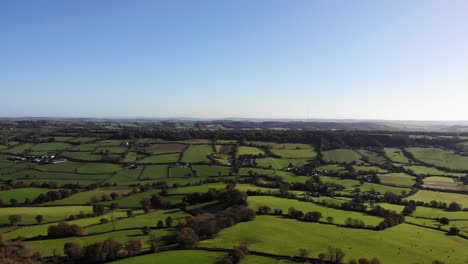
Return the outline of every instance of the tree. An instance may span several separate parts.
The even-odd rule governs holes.
[[[168,216],[165,221],[166,227],[172,227],[173,219],[171,216]]]
[[[370,260],[370,264],[382,264],[382,263],[378,258],[374,257]]]
[[[454,227],[450,227],[448,234],[451,235],[458,235],[460,231],[458,228]]]
[[[133,215],[133,211],[132,210],[128,210],[126,211],[127,217],[132,217]]]
[[[110,260],[115,260],[118,258],[119,252],[122,248],[122,243],[112,238],[108,238],[110,239],[106,239],[102,244],[102,248],[103,260],[109,261]]]
[[[113,203],[110,205],[110,209],[113,211],[119,209],[119,204],[117,203]]]
[[[148,239],[148,243],[150,246],[150,250],[153,252],[158,252],[160,248],[162,243],[162,239],[155,234],[150,234],[149,238]]]
[[[99,204],[95,204],[94,206],[93,204],[93,210],[94,214],[98,216],[104,214],[105,210],[105,209],[104,205]]]
[[[142,208],[146,214],[147,213],[150,211],[151,205],[151,200],[149,198],[145,198],[141,203],[142,204]]]
[[[460,211],[462,210],[462,206],[459,204],[455,202],[451,202],[448,207],[448,211]]]
[[[302,259],[306,258],[309,254],[309,251],[303,248],[300,248],[298,251],[298,256]]]
[[[157,228],[163,228],[164,226],[164,224],[162,220],[159,220],[157,223]]]
[[[142,231],[144,235],[148,235],[149,234],[151,229],[147,226],[146,226],[142,228]]]
[[[10,222],[10,225],[15,225],[20,222],[21,222],[22,218],[22,216],[20,215],[10,215],[8,218]]]
[[[359,258],[358,263],[361,264],[370,264],[370,262],[367,258],[361,257],[363,258]]]
[[[334,222],[334,218],[330,216],[326,218],[327,222],[331,224],[335,223]]]
[[[79,243],[75,242],[66,242],[64,246],[64,253],[68,258],[72,260],[76,260],[81,259],[84,255],[84,251],[82,247]]]
[[[443,218],[439,218],[438,220],[440,224],[444,225],[448,225],[450,221],[447,217],[441,217]]]
[[[127,251],[129,256],[133,256],[138,254],[140,253],[142,249],[142,245],[140,240],[130,240],[126,243],[125,247]]]
[[[329,246],[327,250],[327,259],[330,263],[335,264],[339,264],[343,261],[345,254],[340,248],[336,248],[332,246]]]
[[[38,215],[35,217],[35,221],[36,220],[38,224],[41,224],[43,220],[43,216],[42,215]]]
[[[322,216],[321,212],[315,211],[311,212],[306,213],[303,219],[308,222],[318,222],[322,217]]]
[[[119,194],[115,192],[112,192],[110,195],[112,200],[114,200],[118,198],[119,196]]]
[[[178,243],[182,246],[187,248],[191,248],[198,242],[199,238],[198,236],[192,228],[188,227],[185,227],[177,231],[177,235],[176,238]]]
[[[431,263],[434,264],[445,264],[445,263],[439,260],[435,260]]]
[[[11,206],[17,206],[18,202],[17,199],[12,198],[11,200],[10,198],[10,202]]]

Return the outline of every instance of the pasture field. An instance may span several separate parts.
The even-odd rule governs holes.
[[[369,162],[373,164],[383,164],[386,162],[385,157],[381,156],[382,155],[372,151],[361,149],[355,150],[364,157],[367,158],[368,162]]]
[[[410,170],[415,173],[419,175],[424,175],[443,176],[451,176],[462,177],[466,175],[462,173],[460,173],[446,172],[433,167],[422,166],[416,165],[412,165],[410,166],[402,166],[405,168]]]
[[[308,163],[308,159],[303,159],[297,158],[293,159],[281,158],[275,158],[268,157],[264,158],[256,159],[257,166],[265,168],[270,168],[274,169],[279,170],[287,168],[291,163],[293,167],[301,167],[307,164]]]
[[[179,210],[159,210],[154,212],[150,212],[145,214],[141,214],[131,217],[126,217],[120,220],[117,220],[113,223],[109,223],[98,225],[91,226],[86,228],[86,232],[89,234],[93,234],[105,232],[111,232],[115,225],[115,230],[119,230],[136,228],[140,228],[145,226],[152,227],[156,227],[158,221],[161,220],[164,222],[166,218],[170,216],[174,219],[174,225],[176,225],[178,219],[188,216],[188,214],[184,212]]]
[[[98,138],[94,137],[77,137],[75,138],[74,138],[70,140],[68,140],[68,142],[77,143],[83,144],[82,143],[94,142],[98,140]]]
[[[352,166],[356,172],[364,172],[371,173],[369,172],[380,173],[387,173],[388,171],[379,167],[375,166],[367,165],[354,165]]]
[[[88,163],[78,168],[78,173],[88,174],[105,173],[115,173],[123,169],[120,165],[119,165],[107,163]]]
[[[17,189],[14,189],[2,191],[0,191],[0,200],[4,203],[2,204],[11,205],[10,199],[14,199],[16,200],[18,204],[23,204],[26,198],[27,199],[33,200],[41,194],[47,193],[48,191],[52,191],[52,189],[38,188],[21,188]]]
[[[319,170],[321,170],[327,172],[335,172],[346,171],[346,168],[341,165],[337,164],[329,164],[325,165],[322,165],[316,168]]]
[[[382,221],[382,218],[377,217],[368,215],[361,213],[356,212],[339,210],[319,205],[309,202],[304,202],[291,199],[280,198],[271,196],[253,196],[248,198],[248,203],[250,207],[256,210],[261,206],[267,205],[272,209],[272,213],[276,209],[280,209],[284,212],[282,213],[287,215],[288,209],[292,207],[305,213],[315,211],[321,212],[323,217],[320,221],[326,222],[326,217],[333,217],[334,223],[344,225],[346,218],[350,217],[355,219],[359,219],[363,221],[367,225],[375,227],[377,225]]]
[[[137,153],[135,152],[128,152],[124,159],[123,158],[122,162],[127,163],[132,163],[136,161],[138,157]]]
[[[209,161],[208,157],[213,151],[213,147],[210,145],[190,145],[184,152],[181,160],[182,162],[197,163],[208,163]]]
[[[17,214],[22,216],[22,220],[18,224],[32,224],[36,223],[35,217],[39,214],[44,215],[44,223],[64,220],[68,218],[71,214],[77,214],[81,212],[88,213],[92,212],[92,206],[56,206],[52,207],[42,207],[41,206],[39,210],[38,207],[21,207],[21,211],[17,208],[11,207],[0,208],[0,224],[9,224],[8,216],[11,215]]]
[[[67,162],[55,164],[48,164],[36,166],[35,168],[40,171],[49,172],[66,172],[75,173],[78,169],[79,168],[84,165],[84,163],[67,161]]]
[[[386,154],[386,155],[391,161],[395,163],[399,163],[406,164],[411,163],[411,160],[407,158],[404,154],[401,149],[395,148],[385,148],[384,150]]]
[[[169,167],[169,177],[185,177],[194,176],[192,170],[188,167],[178,166],[176,167]]]
[[[226,184],[224,183],[209,183],[211,184],[207,184],[199,186],[193,186],[181,187],[169,190],[169,194],[173,195],[174,194],[187,194],[199,192],[200,193],[206,192],[212,189],[218,190],[226,188]]]
[[[310,158],[308,159],[314,158],[317,154],[314,150],[312,147],[305,149],[297,149],[277,148],[271,149],[271,153],[272,153],[279,156],[283,158],[292,158],[290,159],[299,158]]]
[[[461,183],[457,182],[455,182],[453,178],[447,177],[435,176],[431,176],[423,179],[424,185],[427,188],[437,189],[450,190],[462,190],[467,188]]]
[[[71,151],[86,152],[94,152],[98,146],[99,145],[95,144],[91,143],[92,144],[85,144],[75,145],[70,149]]]
[[[293,256],[297,254],[299,248],[304,248],[304,244],[312,250],[311,254],[315,256],[322,252],[326,252],[327,247],[331,245],[341,248],[345,251],[345,259],[364,257],[371,258],[376,256],[384,263],[400,263],[404,264],[421,263],[430,263],[436,259],[453,263],[463,263],[467,256],[466,249],[468,245],[468,241],[459,237],[445,236],[439,231],[403,224],[381,231],[351,229],[316,223],[307,223],[275,216],[257,216],[254,221],[242,223],[222,231],[216,238],[200,242],[200,246],[231,248],[239,243],[238,241],[248,241],[250,249],[263,252]]]
[[[363,164],[363,161],[361,160],[362,156],[358,153],[355,151],[351,149],[336,149],[332,150],[322,151],[323,159],[328,162],[346,163],[355,162],[359,164]]]
[[[312,146],[308,144],[294,143],[279,143],[273,142],[253,141],[249,141],[248,144],[249,144],[257,146],[265,147],[273,149],[308,149],[312,148]]]
[[[146,165],[143,172],[141,175],[141,178],[148,179],[160,179],[167,178],[168,176],[168,165]]]
[[[364,192],[375,191],[381,194],[382,195],[386,193],[384,192],[391,192],[395,194],[400,195],[404,192],[408,194],[411,189],[410,188],[398,187],[388,186],[374,183],[366,182],[361,186],[359,188]]]
[[[244,155],[264,155],[265,153],[263,150],[256,147],[246,146],[240,146],[236,154],[237,156]]]
[[[197,177],[198,176],[206,177],[221,176],[227,176],[233,170],[229,167],[224,166],[206,165],[195,165],[191,167],[194,172],[196,172]]]
[[[379,174],[378,176],[381,182],[381,183],[386,184],[409,187],[413,186],[415,183],[415,177],[408,175],[404,173],[389,173],[385,174]]]
[[[459,211],[453,212],[440,209],[427,207],[420,206],[419,205],[413,213],[412,216],[417,217],[435,219],[443,217],[446,217],[450,219],[459,219],[468,220],[468,211]]]
[[[109,187],[107,188],[102,188],[86,191],[79,192],[71,196],[64,199],[54,201],[46,203],[45,205],[84,205],[90,203],[93,201],[101,201],[104,195],[109,199],[111,199],[111,193],[115,193],[120,196],[128,194],[133,188],[127,187]]]
[[[27,151],[31,149],[34,145],[35,144],[30,143],[26,143],[24,144],[19,145],[12,147],[14,148],[7,149],[4,151],[5,153],[18,154],[22,154],[22,153]]]
[[[136,163],[174,163],[178,161],[180,157],[180,154],[178,153],[175,153],[171,154],[163,154],[152,156],[146,157],[141,160],[140,160]]]
[[[103,156],[100,155],[93,152],[84,152],[73,151],[69,151],[62,153],[62,157],[63,155],[64,157],[76,160],[87,161],[97,161],[101,160]]]
[[[46,154],[48,152],[61,151],[67,149],[71,147],[71,145],[66,143],[55,142],[53,143],[42,143],[34,145],[31,149],[32,151],[37,152],[42,152]]]
[[[113,203],[118,203],[121,209],[122,208],[141,208],[141,202],[146,198],[150,198],[154,195],[158,194],[161,190],[148,190],[150,191],[140,192],[126,196],[122,196],[122,197],[115,200],[103,202],[99,203],[105,205],[110,205]]]
[[[128,149],[123,147],[114,147],[116,146],[110,147],[106,146],[104,147],[100,147],[95,150],[95,153],[102,154],[106,153],[117,154],[122,154],[129,150]]]
[[[198,250],[179,250],[175,251],[169,251],[152,254],[125,259],[113,262],[111,263],[118,264],[130,264],[137,263],[142,264],[165,263],[182,264],[205,263],[215,263],[223,257],[225,256],[225,253],[219,252],[214,252]],[[253,261],[248,263],[254,263]]]
[[[454,193],[450,193],[433,191],[423,190],[419,190],[417,193],[407,198],[409,200],[421,201],[427,203],[428,203],[433,200],[444,202],[448,204],[452,202],[456,202],[462,205],[464,209],[468,207],[468,196],[466,195]]]
[[[464,156],[458,155],[452,150],[448,150],[437,148],[429,148],[411,147],[406,150],[411,153],[417,160],[440,167],[457,170],[464,170],[468,171],[468,156]]]

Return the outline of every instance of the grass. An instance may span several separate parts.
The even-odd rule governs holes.
[[[32,200],[39,196],[41,194],[47,193],[48,191],[52,191],[51,189],[37,188],[21,188],[17,189],[14,189],[2,191],[0,191],[0,200],[2,200],[3,204],[10,205],[10,199],[15,199],[17,200],[19,204],[21,204],[28,198]]]
[[[179,167],[170,167],[169,170],[169,177],[182,177],[193,176],[192,170],[188,167],[183,167],[177,166]]]
[[[325,251],[329,244],[343,249],[346,254],[345,259],[364,257],[370,258],[376,256],[384,263],[430,263],[435,259],[439,259],[448,263],[463,263],[466,258],[466,249],[468,245],[468,241],[459,237],[447,236],[438,231],[403,224],[381,231],[364,230],[345,228],[322,224],[301,222],[293,220],[270,216],[258,216],[254,221],[246,222],[224,230],[214,239],[199,242],[200,246],[232,248],[241,241],[249,242],[249,249],[263,252],[281,254],[293,256],[297,254],[299,248],[313,248],[313,256]]]
[[[404,173],[389,173],[385,174],[379,174],[378,176],[382,184],[389,184],[393,185],[410,187],[414,185],[415,183],[415,177],[408,175]]]
[[[212,184],[208,184],[197,186],[193,186],[181,187],[169,190],[169,194],[188,194],[197,192],[201,192],[200,193],[209,191],[211,189],[217,189],[215,190],[223,189],[226,187],[226,183],[210,183]]]
[[[364,163],[361,159],[361,155],[355,151],[350,149],[336,149],[332,150],[324,151],[322,153],[323,155],[323,159],[328,162],[348,163],[353,162],[360,163]]]
[[[77,214],[81,212],[88,213],[92,212],[92,206],[57,206],[55,207],[26,207],[16,208],[14,207],[0,208],[0,224],[5,224],[9,223],[8,218],[9,215],[18,214],[22,216],[22,220],[19,224],[31,224],[36,223],[35,217],[39,214],[44,215],[44,222],[48,222],[64,220],[73,214]]]
[[[120,165],[105,163],[88,163],[78,168],[78,173],[91,173],[89,174],[98,173],[113,173],[122,170],[122,168]]]
[[[8,153],[17,154],[21,154],[26,151],[33,147],[33,144],[31,143],[25,143],[27,144],[22,144],[6,150],[4,152]]]
[[[279,170],[284,169],[288,167],[290,163],[295,167],[302,167],[308,163],[308,159],[295,159],[277,158],[265,157],[267,158],[256,159],[257,165],[260,167],[268,168],[271,166],[272,169],[276,169]]]
[[[177,226],[177,219],[183,218],[190,215],[182,211],[178,210],[171,209],[173,210],[159,210],[154,212],[150,212],[146,214],[141,214],[136,216],[115,221],[114,223],[110,223],[99,225],[97,225],[86,228],[87,233],[90,234],[104,232],[108,232],[112,231],[115,225],[115,230],[118,230],[134,228],[140,228],[145,226],[152,227],[156,227],[159,220],[165,221],[166,218],[170,216],[174,219],[173,226]]]
[[[424,148],[412,147],[407,149],[416,159],[426,163],[445,168],[457,170],[468,170],[468,156],[463,156],[458,155],[452,150],[446,150],[438,148]]]
[[[171,154],[164,154],[152,156],[150,156],[138,161],[137,163],[174,163],[178,161],[180,157],[180,153],[175,153]]]
[[[119,147],[109,147],[105,146],[107,147],[100,147],[95,150],[95,153],[99,153],[98,154],[102,153],[106,153],[106,152],[114,154],[121,154],[125,153],[128,149],[127,148]]]
[[[264,154],[264,152],[263,150],[256,147],[246,146],[240,146],[236,154],[237,156],[244,155],[259,155]]]
[[[322,206],[309,202],[305,202],[289,199],[275,197],[269,196],[250,196],[247,201],[250,207],[256,210],[261,206],[266,205],[273,209],[281,209],[283,212],[283,214],[287,214],[289,208],[292,207],[305,213],[313,211],[317,211],[321,212],[323,217],[320,221],[326,221],[326,217],[333,217],[335,223],[344,225],[346,218],[350,217],[353,218],[363,220],[366,225],[375,226],[380,223],[382,219],[374,216],[370,216],[365,214],[356,212],[339,210]]]
[[[137,153],[133,152],[128,152],[126,156],[125,157],[122,162],[127,163],[132,163],[136,161],[138,156]]]
[[[457,176],[462,177],[466,175],[462,173],[457,173],[447,172],[440,170],[436,168],[424,166],[416,165],[411,165],[409,166],[403,166],[403,167],[412,171],[416,174],[421,175],[432,175],[451,176]]]
[[[460,204],[465,208],[467,208],[468,206],[468,196],[466,195],[454,193],[439,192],[433,191],[423,190],[421,190],[406,199],[411,200],[420,201],[428,203],[433,200],[444,202],[448,204],[452,202],[456,202]]]
[[[62,156],[73,159],[85,161],[97,161],[102,159],[102,156],[93,152],[83,152],[69,151],[63,153]]]
[[[175,251],[168,251],[152,254],[141,256],[134,257],[112,262],[116,264],[133,264],[135,263],[142,264],[165,263],[180,264],[209,263],[216,263],[220,259],[226,255],[226,253],[220,252],[214,252],[198,250],[179,250]]]
[[[386,155],[392,162],[399,163],[408,164],[406,163],[411,163],[411,159],[410,161],[403,153],[401,149],[395,148],[385,148],[384,150]]]
[[[115,192],[120,195],[128,194],[132,189],[129,187],[110,187],[108,188],[101,188],[88,191],[82,191],[64,199],[54,201],[46,203],[48,205],[84,205],[88,203],[93,199],[101,200],[102,196],[107,195],[110,199],[110,194]]]
[[[55,164],[49,164],[41,165],[34,167],[38,170],[48,172],[72,172],[72,173],[76,172],[78,168],[85,164],[84,163],[67,161],[67,162]]]
[[[361,149],[359,150],[355,150],[364,157],[366,157],[369,162],[375,164],[384,164],[386,161],[384,157],[377,153],[372,151]]]
[[[455,183],[455,182],[452,178],[446,177],[434,176],[430,176],[432,177],[427,177],[423,179],[424,183],[429,182],[434,182],[451,183]]]
[[[360,165],[353,165],[354,170],[357,172],[365,172],[369,173],[371,172],[380,173],[384,173],[388,172],[386,170],[376,166]]]
[[[97,144],[82,144],[80,145],[75,146],[70,150],[77,151],[90,151],[95,152],[93,151],[97,148]]]
[[[412,216],[419,217],[435,219],[443,217],[446,217],[450,219],[463,219],[468,220],[468,212],[466,211],[462,211],[452,212],[434,208],[419,206],[418,205],[416,209],[413,213]]]
[[[111,201],[103,202],[100,204],[109,205],[113,203],[118,203],[121,209],[122,208],[141,208],[141,202],[146,198],[151,198],[152,196],[161,192],[161,190],[150,190],[145,192],[141,192],[127,196]]]
[[[197,163],[207,163],[211,161],[207,158],[213,151],[213,149],[211,145],[190,145],[184,152],[182,158],[182,162]]]
[[[231,172],[231,168],[230,167],[209,165],[196,165],[192,166],[192,171],[196,171],[197,176],[209,177],[216,176],[227,176]]]
[[[306,149],[290,149],[286,148],[282,149],[275,149],[277,148],[271,149],[272,153],[281,157],[286,158],[306,158],[310,159],[315,157],[317,154],[314,150],[314,149],[310,147]]]
[[[39,152],[43,152],[48,153],[46,152],[61,151],[70,148],[72,145],[65,143],[55,142],[53,143],[42,143],[35,145],[31,148],[32,151]]]
[[[145,166],[143,173],[142,172],[141,178],[146,179],[160,179],[167,178],[168,174],[168,165],[147,165],[149,166]]]

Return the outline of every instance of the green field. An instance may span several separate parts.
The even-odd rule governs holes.
[[[389,173],[385,174],[379,174],[378,176],[382,184],[389,184],[393,185],[410,187],[414,185],[415,183],[415,177],[402,173]]]
[[[183,154],[181,162],[198,163],[208,163],[209,161],[208,157],[213,151],[213,147],[210,145],[190,145],[185,151]]]
[[[402,166],[405,168],[410,170],[419,175],[432,175],[451,176],[455,176],[462,177],[466,175],[462,173],[459,173],[445,172],[436,168],[424,166],[412,165],[410,166]]]
[[[78,168],[78,173],[91,173],[89,174],[98,173],[114,173],[119,171],[123,169],[120,165],[104,163],[88,163]]]
[[[92,206],[57,206],[55,207],[21,207],[21,211],[14,207],[0,208],[0,224],[5,224],[9,223],[8,218],[9,215],[17,214],[22,216],[22,221],[18,224],[32,224],[36,223],[35,217],[39,214],[44,215],[44,222],[50,222],[64,220],[73,214],[77,214],[81,212],[88,213],[92,211]]]
[[[240,146],[236,154],[237,156],[244,155],[263,155],[264,153],[264,151],[263,150],[256,147],[244,146]]]
[[[33,200],[41,194],[46,193],[49,191],[53,191],[51,189],[37,188],[21,188],[17,189],[14,189],[2,191],[0,191],[0,198],[3,202],[3,204],[10,205],[10,199],[16,199],[18,203],[19,204],[20,204],[24,203],[25,199],[30,198],[28,199]]]
[[[412,200],[425,202],[428,203],[433,200],[444,202],[448,204],[452,202],[456,202],[460,204],[465,208],[467,208],[468,206],[468,197],[467,195],[452,193],[440,192],[424,190],[419,190],[417,193],[407,198],[408,200]]]
[[[31,148],[32,148],[34,144],[28,143],[24,144],[22,144],[6,150],[4,152],[15,154],[22,154],[23,152],[27,151]]]
[[[386,161],[384,157],[377,153],[372,151],[360,149],[355,151],[359,152],[363,157],[367,158],[368,162],[372,163],[373,164],[384,164]]]
[[[411,147],[406,150],[411,153],[416,159],[426,163],[445,168],[457,170],[468,170],[468,156],[462,156],[458,155],[452,150],[446,150],[438,148],[423,148]]]
[[[353,150],[349,149],[335,149],[333,150],[323,151],[322,153],[324,161],[330,162],[347,163],[354,162],[359,163],[363,163],[362,159],[361,161],[362,156],[360,154]]]
[[[256,158],[257,166],[266,168],[270,168],[278,170],[284,169],[288,167],[290,163],[291,164],[295,167],[301,167],[307,164],[308,163],[308,159],[293,159],[281,158],[277,158],[266,157],[266,158],[257,159]]]
[[[198,176],[206,177],[221,176],[227,176],[231,172],[231,168],[230,167],[209,165],[195,165],[191,167],[194,172],[196,172],[197,177]]]
[[[411,163],[411,159],[410,161],[403,153],[400,149],[396,148],[385,148],[384,150],[387,156],[392,162],[399,163],[408,164],[406,163]]]
[[[112,263],[119,264],[132,264],[137,263],[142,264],[165,263],[182,264],[205,263],[214,263],[227,254],[220,252],[213,252],[198,250],[178,250],[176,251],[169,251],[152,254],[120,260]]]
[[[49,164],[41,165],[34,167],[38,170],[46,172],[69,172],[74,173],[78,170],[77,169],[84,165],[84,163],[67,161],[67,162],[55,164]]]
[[[279,149],[273,148],[275,149],[271,149],[271,153],[272,153],[279,156],[283,158],[306,158],[310,159],[315,157],[317,154],[314,150],[313,148],[303,149],[299,149],[277,148]]]
[[[200,242],[200,246],[232,248],[241,241],[249,242],[249,249],[263,252],[281,254],[293,256],[302,248],[310,249],[313,256],[325,251],[329,245],[341,248],[346,252],[345,259],[364,257],[370,258],[376,256],[384,263],[430,263],[436,259],[453,263],[462,263],[466,260],[467,254],[468,241],[459,237],[445,236],[438,231],[403,224],[381,231],[375,231],[343,228],[330,225],[303,222],[271,216],[258,216],[254,221],[242,223],[222,231],[217,238]]]
[[[84,205],[89,203],[93,200],[101,201],[103,194],[110,198],[110,194],[115,192],[120,195],[124,195],[129,193],[132,189],[129,187],[110,187],[108,188],[102,188],[96,189],[89,191],[83,191],[75,194],[67,198],[46,203],[46,205]]]
[[[67,158],[85,161],[97,161],[102,159],[102,156],[94,153],[95,152],[81,152],[73,151],[70,151],[62,153],[62,157],[63,156]]]
[[[173,154],[164,154],[146,157],[143,159],[138,161],[137,163],[174,163],[178,161],[180,157],[180,155],[179,153],[175,153]]]
[[[46,154],[47,152],[51,152],[60,151],[67,149],[71,147],[71,145],[66,143],[54,142],[56,143],[42,143],[35,145],[31,148],[32,151],[37,152],[43,152]]]
[[[386,170],[376,166],[362,165],[353,165],[354,170],[357,172],[366,172],[371,173],[369,172],[380,173],[384,173],[388,172]]]
[[[168,175],[168,165],[146,165],[143,172],[140,178],[147,179],[162,179],[167,177]]]

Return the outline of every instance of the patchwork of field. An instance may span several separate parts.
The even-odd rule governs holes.
[[[454,193],[441,192],[424,190],[419,190],[417,193],[407,198],[408,200],[421,201],[427,203],[428,203],[434,200],[437,201],[444,202],[448,204],[452,202],[456,202],[460,204],[465,208],[468,208],[468,196],[466,195]]]
[[[336,149],[334,150],[323,151],[322,153],[324,161],[341,163],[350,162],[363,163],[362,159],[361,161],[362,156],[357,152],[353,150],[349,149]]]
[[[385,148],[384,150],[387,156],[392,162],[406,164],[411,163],[411,160],[406,157],[401,149],[395,148]]]
[[[181,161],[183,162],[196,163],[209,163],[209,161],[208,156],[213,152],[213,148],[212,145],[190,145],[187,149],[183,154]]]
[[[425,163],[431,164],[439,167],[456,170],[468,170],[468,156],[462,156],[457,154],[452,150],[448,150],[437,148],[423,148],[414,147],[410,148],[407,148],[407,151],[411,153],[416,159],[421,161]]]
[[[379,174],[378,176],[380,180],[381,183],[399,186],[405,186],[410,187],[414,185],[415,183],[415,177],[408,175],[404,173],[388,173],[386,174]]]

